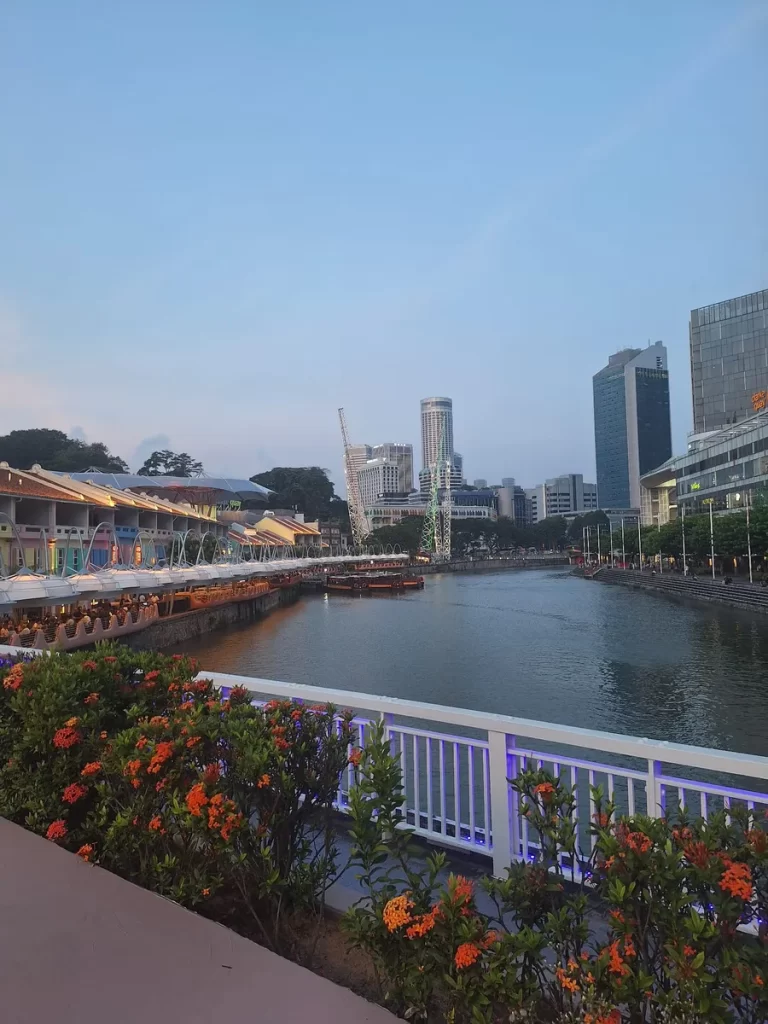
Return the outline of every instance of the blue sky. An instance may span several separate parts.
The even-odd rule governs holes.
[[[526,486],[562,471],[594,476],[591,376],[619,348],[663,339],[669,348],[675,449],[681,450],[691,421],[687,322],[691,308],[767,286],[768,206],[765,112],[768,107],[768,3],[692,0],[661,3],[404,3],[122,2],[7,0],[0,8],[0,431],[29,426],[75,427],[134,463],[155,445],[190,451],[212,472],[248,475],[276,464],[321,464],[341,483],[337,407],[344,404],[354,441],[419,440],[418,400],[433,393],[453,396],[456,440],[469,478],[513,476]]]

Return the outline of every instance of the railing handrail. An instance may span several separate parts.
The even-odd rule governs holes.
[[[257,694],[309,700],[315,703],[326,703],[389,715],[411,718],[514,736],[519,736],[589,750],[593,750],[758,779],[768,779],[768,757],[631,736],[532,720],[496,713],[457,708],[399,698],[381,696],[334,688],[322,688],[311,684],[291,683],[225,673],[201,671],[198,678],[211,679],[218,686],[242,686]]]

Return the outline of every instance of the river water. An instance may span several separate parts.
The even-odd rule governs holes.
[[[681,605],[652,594],[575,578],[559,570],[466,575],[427,576],[425,589],[400,595],[351,596],[339,593],[304,595],[297,604],[277,610],[259,622],[208,635],[182,645],[208,669],[414,699],[653,738],[768,755],[768,621],[723,608]]]

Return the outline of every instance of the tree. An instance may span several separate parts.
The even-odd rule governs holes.
[[[420,550],[421,537],[423,529],[424,516],[405,516],[399,523],[374,530],[368,539],[368,544],[399,545],[402,550],[414,555]]]
[[[178,454],[168,450],[154,451],[146,460],[138,471],[138,475],[147,476],[164,476],[183,477],[200,476],[203,471],[202,463],[193,459],[188,453],[182,453]]]
[[[602,510],[594,510],[575,517],[568,528],[566,536],[570,543],[580,546],[583,540],[582,530],[586,527],[594,528],[599,525],[602,529],[608,530],[610,525],[607,515]]]
[[[340,522],[349,521],[345,503],[335,495],[333,482],[329,479],[327,470],[317,467],[275,467],[270,470],[250,477],[252,481],[268,488],[275,492],[267,501],[267,508],[295,509],[303,513],[308,520],[338,518]]]
[[[14,468],[28,469],[36,463],[49,470],[68,472],[84,472],[90,469],[106,472],[128,472],[128,467],[123,460],[111,454],[106,445],[102,443],[87,444],[81,440],[70,438],[62,431],[45,428],[13,430],[7,435],[0,437],[0,461],[4,461]]]

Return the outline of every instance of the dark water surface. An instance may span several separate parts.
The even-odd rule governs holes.
[[[182,645],[206,669],[389,695],[629,734],[768,755],[768,620],[715,607],[685,606],[643,592],[576,579],[558,570],[469,575],[427,576],[425,590],[397,596],[304,595],[297,604],[276,611],[260,622],[209,635]]]

